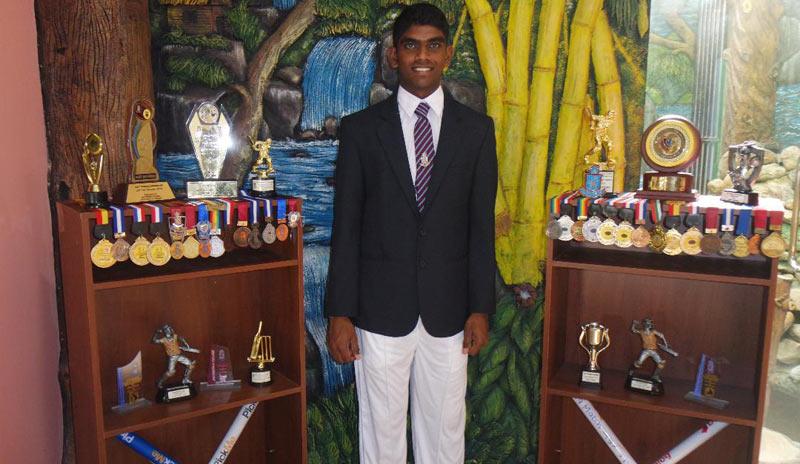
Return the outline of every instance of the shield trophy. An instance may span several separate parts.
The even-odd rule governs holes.
[[[187,197],[191,199],[214,198],[232,198],[238,196],[238,184],[236,180],[223,180],[219,178],[222,171],[228,148],[232,145],[231,127],[229,119],[222,108],[210,101],[205,101],[196,106],[192,112],[187,123],[187,128],[202,175],[204,180],[191,180],[186,182]]]
[[[747,141],[741,144],[730,146],[728,152],[728,172],[733,183],[733,188],[724,190],[721,195],[721,200],[728,202],[752,206],[757,206],[759,202],[759,194],[752,191],[752,185],[758,177],[764,162],[764,149],[760,147],[753,141]]]

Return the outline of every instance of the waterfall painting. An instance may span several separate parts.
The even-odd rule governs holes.
[[[192,108],[200,101],[213,100],[229,115],[238,144],[229,150],[223,174],[249,185],[248,173],[254,158],[246,137],[273,138],[271,150],[279,193],[304,199],[304,252],[309,464],[358,463],[357,403],[352,366],[333,363],[326,346],[326,324],[323,308],[331,232],[338,125],[340,118],[389,97],[398,87],[396,72],[386,63],[392,22],[403,6],[415,0],[149,0],[159,139],[157,164],[162,177],[179,191],[186,179],[200,177],[185,125]],[[444,11],[451,25],[454,59],[445,74],[444,87],[459,101],[496,119],[504,202],[497,207],[497,302],[489,345],[469,363],[466,457],[468,463],[534,463],[537,457],[540,365],[543,299],[541,265],[544,255],[545,193],[553,188],[571,187],[583,161],[576,144],[571,153],[563,152],[563,142],[587,131],[589,122],[575,117],[571,125],[560,121],[562,115],[588,101],[594,112],[607,111],[607,101],[621,102],[617,146],[636,147],[641,133],[649,0],[617,0],[602,8],[602,0],[428,0]],[[620,166],[628,165],[638,178],[638,153],[622,149]],[[597,37],[574,25],[596,23]],[[571,52],[584,56],[568,66]],[[589,58],[589,49],[601,58]]]

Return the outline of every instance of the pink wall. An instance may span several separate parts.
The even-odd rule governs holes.
[[[47,194],[47,156],[37,51],[37,42],[33,0],[3,1],[3,13],[0,17],[0,62],[4,70],[0,73],[0,377],[0,459],[3,463],[20,462],[35,464],[52,464],[60,462],[62,443],[62,415],[60,394],[57,377],[59,349],[54,277],[51,222]]]

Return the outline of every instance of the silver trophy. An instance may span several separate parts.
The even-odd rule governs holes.
[[[758,177],[764,162],[764,149],[758,146],[756,142],[752,141],[748,141],[741,144],[730,146],[728,152],[728,172],[733,184],[733,188],[722,191],[721,200],[733,203],[753,206],[757,206],[759,197],[758,193],[752,191],[752,185]]]
[[[191,199],[210,198],[227,198],[238,197],[238,184],[236,180],[223,180],[219,178],[221,174],[228,150],[232,145],[233,139],[229,119],[223,110],[211,101],[205,101],[196,106],[192,112],[187,123],[187,128],[202,175],[204,180],[192,180],[186,182],[187,197]]]

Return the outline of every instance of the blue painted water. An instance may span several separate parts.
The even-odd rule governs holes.
[[[354,371],[352,363],[344,365],[336,363],[331,358],[326,342],[327,321],[323,311],[324,299],[330,251],[328,246],[309,245],[304,248],[305,317],[305,325],[312,339],[318,348],[321,357],[324,385],[323,394],[327,396],[335,392],[343,386],[351,384],[354,379]]]
[[[296,2],[296,0],[273,0],[273,5],[276,9],[281,10],[287,10],[291,9],[295,6]]]
[[[303,90],[305,104],[301,121],[301,128],[321,130],[324,119],[328,116],[340,118],[366,107],[369,103],[369,94],[377,63],[376,56],[377,42],[361,37],[330,37],[317,42],[306,62],[303,81]]]
[[[791,85],[781,86],[777,88],[775,116],[775,136],[781,148],[791,145],[800,146],[800,83]]]

